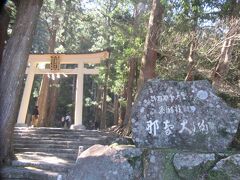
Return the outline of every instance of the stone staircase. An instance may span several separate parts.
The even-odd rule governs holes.
[[[119,137],[116,135],[102,132],[98,131],[82,130],[72,130],[60,128],[35,128],[19,127],[15,128],[14,135],[14,150],[16,159],[12,161],[12,166],[2,168],[0,172],[0,179],[7,180],[19,179],[30,180],[64,180],[68,171],[74,164],[76,160],[79,150],[79,145],[84,150],[93,145],[96,144],[108,145],[115,141]]]

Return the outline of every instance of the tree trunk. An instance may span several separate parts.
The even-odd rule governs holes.
[[[193,23],[190,35],[191,39],[190,46],[189,45],[188,63],[188,72],[186,78],[185,76],[185,81],[192,81],[194,78],[194,66],[196,63],[196,59],[197,35],[197,31],[198,21],[200,14],[199,8],[201,5],[201,4],[200,0],[193,0],[191,4],[192,7],[191,8],[192,13],[190,13],[192,17]]]
[[[119,113],[119,100],[118,95],[115,94],[114,97],[114,125],[118,125]]]
[[[239,33],[240,29],[240,20],[238,19],[233,19],[231,25],[230,23],[229,31],[228,31],[222,46],[221,53],[219,60],[216,66],[213,70],[212,75],[212,82],[213,86],[217,88],[221,86],[221,83],[223,79],[227,74],[229,70],[229,65],[231,61],[232,57],[232,53],[235,40],[237,37],[236,35]]]
[[[122,103],[120,103],[119,112],[119,118],[118,123],[120,127],[123,127],[124,125],[124,120],[126,112],[126,105]],[[127,84],[125,84],[123,90],[121,97],[124,99],[127,99]]]
[[[218,62],[212,71],[212,85],[216,88],[218,89],[221,85],[222,81],[224,78],[228,73],[229,69],[229,65],[232,59],[232,53],[234,44],[237,37],[238,34],[239,36],[240,28],[240,21],[238,16],[239,14],[239,10],[240,2],[237,0],[231,0],[229,4],[228,15],[227,20],[229,24],[229,28],[228,32],[227,32],[224,40],[223,43],[220,56]]]
[[[56,112],[57,102],[57,98],[59,94],[59,79],[54,79],[56,80],[50,80],[50,85],[49,92],[48,96],[49,94],[48,103],[49,107],[47,113],[47,122],[48,124],[46,125],[51,127],[55,125],[56,124],[55,122]]]
[[[27,62],[28,56],[31,48],[31,44],[35,27],[42,3],[42,0],[27,0],[21,1],[19,0],[17,8],[17,17],[15,25],[12,36],[8,41],[5,51],[3,55],[2,63],[0,69],[1,74],[0,79],[0,103],[1,101],[0,111],[0,164],[6,163],[10,160],[11,152],[11,143],[14,126],[17,118],[17,113],[19,108],[20,100],[21,95],[19,89],[21,89],[23,85],[24,78]]]
[[[97,105],[95,107],[95,120],[94,118],[95,125],[95,129],[99,129],[100,127],[100,123],[101,119],[99,118],[101,115],[101,108],[100,104],[102,104],[101,101],[101,96],[102,92],[101,88],[98,87],[97,89],[96,96]]]
[[[0,67],[1,65],[2,57],[4,49],[5,43],[5,42],[7,39],[7,30],[10,19],[7,11],[5,11],[7,10],[3,8],[0,12]]]
[[[191,81],[195,78],[193,78],[194,74],[194,67],[196,59],[196,55],[195,57],[196,53],[196,33],[195,29],[192,33],[191,37],[191,41],[189,49],[188,60],[188,72],[186,78],[185,76],[185,81]]]
[[[129,61],[129,66],[130,68],[128,76],[127,90],[126,94],[127,92],[127,100],[126,111],[124,121],[124,126],[125,126],[131,121],[129,121],[131,113],[133,98],[133,87],[135,76],[135,74],[136,70],[135,72],[137,65],[137,59],[135,58],[131,58]]]
[[[50,88],[51,84],[50,82],[52,82],[48,77],[47,75],[43,75],[43,79],[42,79],[40,91],[38,100],[39,112],[39,121],[38,125],[41,126],[45,126],[47,127],[51,125],[52,119],[49,119],[50,107],[51,109],[52,104],[55,104],[55,100],[53,99],[55,96],[53,92],[52,93],[52,88]],[[49,47],[49,53],[53,53],[54,51],[56,40],[56,33],[53,33],[53,35],[50,31]]]
[[[55,123],[56,112],[57,102],[57,98],[59,94],[59,79],[54,79],[56,80],[52,80],[48,81],[51,83],[47,86],[50,86],[48,94],[48,102],[47,107],[48,105],[46,121],[47,125],[48,126],[53,126]],[[59,28],[60,24],[58,15],[55,15],[53,21],[53,27],[51,33],[49,45],[49,51],[50,53],[54,53],[54,49],[56,48],[56,42],[57,32]],[[56,9],[62,7],[62,0],[55,0],[55,5]]]
[[[106,124],[106,120],[107,104],[107,100],[106,102],[107,96],[107,91],[108,85],[107,80],[108,82],[109,68],[109,63],[107,59],[105,62],[105,66],[106,70],[104,82],[103,93],[102,105],[101,120],[100,128],[103,129],[104,129],[108,126]]]
[[[124,120],[126,112],[126,106],[122,104],[120,104],[119,113],[119,118],[118,123],[120,127],[123,127],[124,123]]]
[[[164,9],[162,5],[159,0],[153,0],[152,3],[152,8],[149,21],[147,36],[146,36],[144,48],[144,54],[142,58],[140,73],[140,78],[138,84],[138,92],[140,91],[143,85],[148,79],[152,79],[156,76],[155,71],[157,56],[157,50],[158,38],[160,33],[161,23],[162,22]]]
[[[49,80],[47,75],[43,75],[42,86],[40,90],[39,103],[40,101],[39,108],[39,117],[40,125],[46,126],[48,127],[54,125],[54,122],[56,114],[57,98],[59,93],[59,89],[58,87],[59,83],[59,79],[53,80]],[[54,49],[56,48],[56,40],[57,32],[59,25],[59,18],[55,13],[52,24],[53,24],[52,29],[49,29],[50,37],[48,43],[48,52],[50,53],[54,53]],[[55,8],[57,9],[59,5],[61,7],[62,4],[62,0],[55,0]]]
[[[67,35],[69,32],[68,33],[68,28],[72,26],[70,24],[69,20],[70,22],[69,12],[71,11],[72,1],[73,0],[66,0],[66,2],[64,3],[66,3],[64,15],[63,20],[64,23],[63,28],[64,32],[61,34],[66,34],[62,37],[61,38],[61,44],[64,48],[66,51],[67,54],[68,52],[68,47],[66,43]]]
[[[47,104],[48,104],[49,82],[50,80],[47,75],[43,75],[43,78],[41,84],[40,91],[39,95],[38,100],[39,113],[38,126],[47,126],[47,121],[46,116],[47,118],[47,111],[48,107]]]
[[[132,109],[133,97],[133,88],[135,76],[135,74],[137,66],[137,58],[132,58],[131,60],[130,58],[129,65],[130,69],[128,77],[127,94],[127,103],[125,116],[124,121],[125,131],[124,129],[125,134],[124,132],[125,135],[129,135],[131,131],[131,122],[130,118]]]

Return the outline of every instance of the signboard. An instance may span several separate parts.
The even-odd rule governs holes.
[[[55,71],[60,70],[60,57],[58,56],[51,56],[50,69],[50,70]]]

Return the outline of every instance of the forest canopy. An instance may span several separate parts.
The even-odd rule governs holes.
[[[31,53],[81,53],[109,49],[111,52],[111,56],[107,63],[102,63],[100,67],[100,77],[93,80],[87,78],[93,82],[84,86],[93,86],[89,92],[89,87],[85,88],[85,98],[86,106],[93,106],[102,114],[103,109],[111,114],[108,119],[112,119],[117,107],[119,111],[115,116],[115,124],[119,119],[121,125],[125,118],[125,111],[128,99],[127,94],[128,89],[131,91],[132,101],[136,95],[138,86],[137,86],[140,73],[141,61],[143,54],[145,40],[148,29],[148,23],[153,1],[145,0],[136,1],[132,0],[45,0],[41,9],[40,15],[33,41]],[[179,80],[194,80],[207,79],[213,83],[220,94],[228,100],[234,107],[240,107],[236,100],[239,96],[239,69],[240,65],[239,56],[239,2],[235,0],[226,1],[192,0],[184,0],[178,1],[172,0],[170,1],[161,1],[163,17],[156,34],[157,41],[154,50],[157,54],[155,69],[156,76],[162,79]],[[74,108],[74,103],[64,101],[63,95],[59,95],[63,104],[68,104]],[[128,79],[131,78],[132,88],[128,88],[129,85]],[[90,115],[91,110],[89,110],[85,118]],[[38,83],[38,92],[41,83]],[[220,63],[227,60],[227,63]],[[133,65],[134,70],[130,71]],[[63,79],[60,83],[65,83]],[[101,115],[104,119],[106,115]],[[132,78],[128,77],[131,73]],[[60,89],[64,87],[59,85]],[[57,108],[64,109],[61,106]]]

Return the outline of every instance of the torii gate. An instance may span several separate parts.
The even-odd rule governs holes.
[[[75,119],[73,128],[77,129],[82,127],[82,121],[83,99],[83,88],[84,74],[98,74],[98,69],[90,69],[84,68],[84,64],[98,64],[102,60],[106,60],[109,56],[109,51],[103,51],[101,52],[85,54],[30,54],[28,61],[29,66],[26,71],[27,77],[24,90],[20,108],[17,121],[17,126],[26,126],[25,122],[29,103],[31,92],[35,74],[76,74],[77,76],[76,90],[75,105],[75,112],[74,119]],[[52,71],[52,68],[48,69],[40,69],[38,65],[41,64],[51,64],[51,61],[56,60],[56,59],[60,61],[59,66]],[[60,69],[60,64],[77,64],[77,68],[73,69]]]

